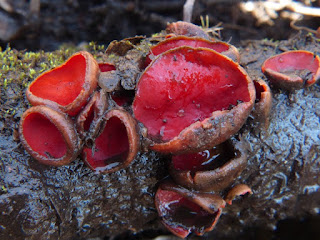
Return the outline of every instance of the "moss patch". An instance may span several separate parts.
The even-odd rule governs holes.
[[[97,60],[103,61],[103,57],[105,50],[105,46],[101,45],[97,45],[93,42],[87,45],[79,47],[69,46],[62,46],[59,50],[52,52],[47,52],[41,51],[37,52],[19,51],[8,47],[5,49],[0,49],[0,64],[1,68],[0,71],[0,133],[9,136],[13,134],[22,113],[29,105],[25,97],[25,91],[29,84],[38,76],[42,73],[58,66],[65,62],[71,55],[78,51],[83,50],[91,52]]]

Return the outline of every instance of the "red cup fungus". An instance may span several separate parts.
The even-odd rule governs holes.
[[[271,91],[268,85],[265,81],[264,81],[260,79],[258,80],[253,80],[256,91],[256,100],[252,114],[252,115],[257,122],[258,122],[259,126],[263,126],[264,130],[268,129],[270,121],[270,115],[272,104],[272,96]]]
[[[225,199],[226,203],[228,203],[230,206],[235,197],[240,196],[247,194],[252,194],[252,191],[250,187],[245,184],[239,184],[235,186],[227,193],[227,195]]]
[[[202,191],[219,191],[224,189],[233,183],[233,182],[240,174],[246,166],[247,162],[247,157],[243,146],[240,141],[235,144],[230,141],[227,141],[217,146],[216,146],[211,149],[196,153],[177,155],[173,156],[169,168],[170,175],[171,175],[175,182],[187,188]]]
[[[46,106],[34,106],[24,112],[20,120],[19,131],[21,143],[31,156],[40,162],[47,165],[59,166],[67,164],[74,160],[78,155],[80,146],[80,142],[72,121],[65,114],[54,110]]]
[[[195,48],[201,47],[204,48],[208,48],[216,51],[230,58],[236,62],[240,62],[240,55],[237,49],[233,46],[225,42],[219,41],[210,41],[202,38],[196,37],[177,36],[179,37],[175,37],[169,38],[150,48],[150,53],[146,56],[145,66],[149,66],[151,59],[168,50],[179,47],[183,46],[187,46]]]
[[[209,149],[227,140],[242,127],[252,109],[255,99],[255,89],[253,83],[246,72],[236,63],[229,58],[207,48],[180,47],[165,52],[159,55],[145,70],[138,81],[136,94],[133,104],[133,110],[135,118],[142,123],[147,131],[147,136],[151,142],[150,148],[156,151],[175,154],[187,152],[197,152]]]
[[[211,40],[210,36],[200,27],[191,23],[187,22],[179,21],[177,22],[175,22],[168,24],[166,29],[167,33],[171,34],[188,36],[189,37],[200,37],[204,39]]]
[[[296,51],[291,51],[285,52],[269,58],[264,62],[261,68],[263,73],[269,78],[271,82],[283,89],[292,90],[310,86],[320,79],[320,60],[318,56],[311,52],[302,50],[298,50]]]
[[[113,64],[107,63],[99,63],[98,65],[101,73],[104,72],[108,72],[114,70],[116,70],[115,66]]]
[[[45,105],[61,111],[73,116],[77,115],[87,102],[92,92],[96,89],[98,80],[99,70],[98,64],[90,53],[83,51],[77,53],[72,56],[62,65],[42,74],[31,83],[26,92],[27,98],[32,105]]]
[[[171,182],[164,182],[159,187],[155,196],[155,205],[162,222],[167,229],[180,238],[185,238],[192,232],[199,236],[203,235],[203,234],[212,230],[217,222],[225,205],[225,201],[218,195],[211,193],[201,193],[190,191],[182,187],[176,185]]]
[[[134,91],[126,90],[120,90],[118,91],[113,91],[111,94],[111,98],[117,105],[122,107],[131,106],[132,103],[134,98]]]
[[[76,121],[78,133],[80,134],[81,138],[84,138],[89,137],[90,139],[95,137],[99,128],[99,123],[102,121],[100,121],[108,106],[107,98],[106,93],[103,92],[105,91],[100,91],[94,93],[91,98],[87,104],[78,115]]]
[[[95,140],[92,146],[85,146],[82,153],[85,163],[93,170],[103,173],[107,173],[114,172],[129,165],[134,159],[139,149],[139,138],[136,127],[136,123],[129,113],[123,110],[117,109],[112,109],[105,114],[104,118],[105,122],[101,124],[101,128],[100,133]]]

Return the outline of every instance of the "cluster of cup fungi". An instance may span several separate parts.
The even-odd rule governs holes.
[[[112,63],[97,63],[91,54],[84,51],[74,54],[62,65],[42,74],[31,83],[26,92],[27,99],[33,106],[23,113],[19,128],[21,142],[32,157],[44,164],[58,166],[68,164],[80,155],[88,167],[99,173],[111,173],[127,166],[132,162],[139,151],[153,150],[166,155],[171,159],[169,167],[170,178],[161,182],[155,196],[155,205],[162,222],[173,234],[182,238],[186,237],[191,233],[201,235],[213,229],[226,203],[231,204],[232,200],[237,196],[252,192],[248,185],[240,184],[232,187],[223,199],[218,193],[231,186],[246,166],[247,162],[246,151],[240,140],[233,137],[244,124],[250,114],[268,128],[272,98],[269,86],[261,79],[251,80],[247,73],[239,64],[240,56],[238,50],[230,44],[213,39],[200,27],[184,22],[176,22],[168,25],[165,36],[158,44],[151,46],[142,63],[135,88],[134,96],[127,94],[124,89],[107,89],[102,81],[114,81],[112,76],[116,76],[118,66]],[[289,51],[266,60],[262,67],[263,72],[273,84],[290,90],[310,86],[320,78],[319,57],[307,51]]]

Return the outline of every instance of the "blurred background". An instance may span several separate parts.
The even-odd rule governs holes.
[[[111,41],[139,35],[149,36],[164,29],[167,23],[183,19],[183,6],[186,0],[89,0],[0,0],[0,46],[4,49],[9,43],[12,48],[21,49],[51,51],[57,49],[63,44],[77,45],[93,41],[97,43],[106,45]],[[191,22],[201,24],[200,17],[207,18],[210,25],[223,28],[219,33],[222,39],[237,45],[240,40],[253,39],[262,39],[266,38],[276,40],[287,39],[301,29],[315,33],[320,25],[320,0],[302,0],[298,1],[284,0],[250,1],[232,0],[195,0]]]

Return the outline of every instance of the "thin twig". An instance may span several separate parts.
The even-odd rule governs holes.
[[[287,5],[286,7],[292,11],[304,15],[312,16],[316,17],[320,17],[320,8],[304,6],[303,4],[296,2],[292,2],[292,3]]]
[[[223,28],[228,29],[232,29],[241,31],[245,31],[252,34],[256,34],[259,32],[256,30],[254,30],[250,28],[235,24],[223,23]]]
[[[0,0],[0,8],[1,8],[10,13],[14,12],[13,11],[13,7],[9,4],[7,0]]]
[[[183,21],[187,22],[191,22],[193,9],[194,4],[195,0],[186,0],[186,1],[183,8]]]
[[[31,0],[30,3],[30,12],[34,14],[38,15],[40,11],[40,0]]]
[[[296,20],[294,20],[290,22],[290,27],[296,30],[306,30],[304,31],[310,32],[317,35],[319,34],[316,30],[309,28],[305,26],[298,26],[294,24],[298,21]]]

